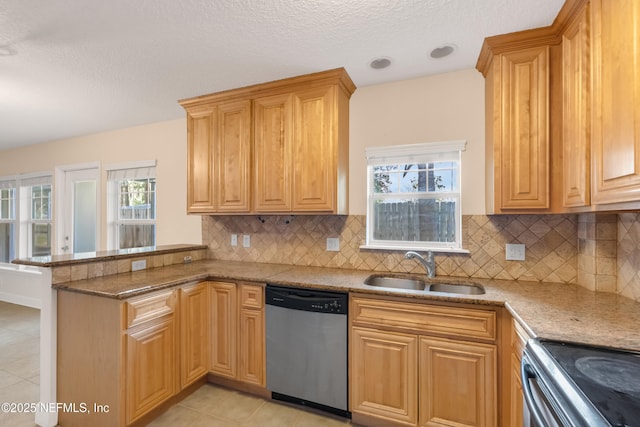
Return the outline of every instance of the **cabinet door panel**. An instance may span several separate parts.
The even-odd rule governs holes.
[[[496,425],[497,419],[496,352],[495,345],[472,343],[426,337],[420,337],[420,377],[420,426],[454,426],[458,427],[469,426],[479,426],[488,427]]]
[[[500,141],[495,147],[494,159],[495,163],[495,178],[501,186],[501,208],[506,209],[549,208],[549,132],[548,127],[549,59],[549,47],[543,46],[502,54],[497,82],[500,82],[500,120],[496,124],[501,127],[494,135],[499,135]]]
[[[292,96],[287,94],[255,99],[254,101],[254,132],[255,166],[256,173],[255,180],[254,211],[259,212],[284,212],[291,211],[291,178]]]
[[[562,47],[563,61],[563,197],[563,203],[565,207],[589,206],[590,202],[590,119],[589,114],[590,86],[589,17],[587,7],[579,14],[563,35]]]
[[[127,357],[126,374],[126,414],[128,423],[137,419],[173,395],[176,387],[175,322],[173,316],[152,326],[128,333],[126,337],[126,353]]]
[[[206,110],[188,113],[187,118],[188,137],[187,194],[187,210],[191,213],[198,213],[211,212],[215,210],[214,193],[213,189],[214,183],[214,132],[216,120],[216,112],[214,108]]]
[[[218,105],[218,113],[216,149],[217,185],[217,212],[250,212],[250,178],[251,156],[251,103],[249,100]]]
[[[211,371],[224,376],[235,378],[237,373],[236,363],[237,327],[237,296],[236,285],[232,283],[216,282],[210,282],[211,335]]]
[[[246,382],[253,383],[262,386],[266,386],[265,375],[265,351],[264,310],[246,309],[241,309],[240,314],[240,329],[239,334],[240,338],[239,351],[239,380]]]
[[[640,3],[635,0],[604,1],[594,0],[591,5],[591,23],[593,46],[592,68],[593,72],[593,123],[592,127],[593,187],[592,200],[594,204],[609,203],[640,200],[640,45],[637,40],[640,29]]]
[[[208,309],[209,303],[206,284],[202,283],[180,289],[180,329],[181,333],[180,340],[181,358],[180,362],[181,386],[183,388],[197,380],[207,373],[209,360],[209,313]]]
[[[417,353],[418,337],[414,335],[377,331],[363,328],[353,327],[351,339],[352,376],[353,380],[351,394],[351,411],[416,425],[417,421],[418,385],[417,381],[418,369]]]
[[[293,161],[294,174],[293,187],[293,211],[331,211],[335,209],[336,176],[336,148],[337,140],[333,123],[338,122],[333,116],[335,108],[332,108],[335,102],[334,87],[326,87],[304,91],[294,92],[294,138]]]

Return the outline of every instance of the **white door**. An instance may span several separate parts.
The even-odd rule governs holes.
[[[100,173],[98,167],[78,167],[67,167],[59,171],[57,175],[57,181],[61,190],[58,194],[57,201],[59,206],[56,210],[59,216],[57,231],[57,254],[72,254],[97,251],[99,247],[99,179]]]

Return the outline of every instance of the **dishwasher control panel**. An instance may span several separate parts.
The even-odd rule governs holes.
[[[347,314],[348,310],[348,293],[322,291],[310,289],[287,287],[271,285],[267,285],[265,294],[266,298],[266,304],[276,306],[297,310],[337,314]]]

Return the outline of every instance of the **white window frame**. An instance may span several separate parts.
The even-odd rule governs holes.
[[[49,255],[51,255],[53,250],[53,188],[51,176],[46,177],[40,177],[33,179],[21,183],[21,188],[24,189],[24,196],[28,204],[23,204],[25,211],[21,222],[22,236],[26,237],[26,241],[22,240],[24,242],[22,246],[27,246],[27,257],[33,257],[33,225],[40,224],[49,225],[50,239]],[[49,218],[33,218],[33,188],[38,186],[41,187],[46,186],[50,186],[49,202]]]
[[[52,209],[54,188],[52,182],[52,172],[37,172],[4,177],[0,177],[0,188],[7,188],[12,185],[14,189],[14,221],[0,220],[2,222],[13,222],[14,226],[14,254],[15,258],[27,258],[32,257],[31,236],[31,225],[34,223],[42,223],[51,224],[51,233],[53,233],[53,214]],[[51,191],[49,213],[50,218],[33,220],[31,216],[32,187],[37,185],[51,185]],[[51,241],[50,254],[53,250],[53,235],[51,235]]]
[[[467,249],[462,249],[462,188],[461,184],[462,168],[461,153],[466,149],[466,141],[446,141],[442,142],[436,142],[380,147],[371,147],[365,149],[367,161],[367,207],[366,230],[366,242],[361,249],[394,250],[416,250],[440,252],[469,253]],[[373,235],[374,226],[374,207],[376,200],[398,198],[415,197],[421,194],[425,194],[425,198],[433,198],[439,194],[456,200],[455,209],[455,242],[428,242],[393,240],[376,240]],[[438,162],[444,160],[457,162],[458,169],[456,175],[457,181],[453,187],[458,190],[439,193],[391,193],[387,195],[374,194],[374,166],[387,164],[428,163]]]
[[[119,182],[124,179],[137,179],[156,178],[156,191],[157,189],[156,160],[150,160],[146,161],[141,161],[110,165],[106,166],[107,176],[107,219],[108,237],[107,241],[108,249],[119,250],[119,225],[124,224],[153,224],[155,232],[154,237],[154,242],[157,246],[157,191],[155,195],[155,219],[135,219],[127,220],[119,218]]]
[[[14,257],[18,255],[17,235],[19,231],[18,218],[18,206],[19,202],[17,182],[15,178],[2,178],[0,181],[0,190],[13,190],[13,194],[12,198],[6,200],[13,200],[13,210],[7,218],[3,218],[0,214],[0,224],[13,224],[13,238],[9,245],[13,248]],[[5,262],[0,261],[0,264]]]

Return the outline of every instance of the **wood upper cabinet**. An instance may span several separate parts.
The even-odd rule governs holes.
[[[254,157],[255,161],[254,206],[256,212],[284,212],[291,211],[292,178],[293,108],[293,98],[291,94],[281,94],[255,99],[253,103],[254,119]]]
[[[500,54],[494,61],[499,61],[494,67],[493,73],[494,83],[494,93],[486,96],[493,96],[495,118],[493,136],[493,146],[495,210],[522,209],[546,209],[550,205],[549,182],[549,61],[549,46],[541,46]]]
[[[343,68],[232,90],[180,101],[187,112],[188,146],[188,213],[313,213],[346,214],[348,209],[348,142],[349,98],[356,88]],[[205,159],[211,159],[208,166]]]
[[[574,18],[568,25],[562,36],[563,92],[563,132],[562,136],[563,154],[563,206],[568,207],[581,207],[590,205],[591,201],[590,176],[590,164],[591,160],[590,149],[591,144],[590,119],[590,93],[591,89],[590,78],[590,44],[588,4],[584,4]]]
[[[636,0],[618,0],[614,1],[592,0],[591,6],[592,58],[593,86],[592,101],[592,203],[601,204],[640,201],[640,44],[638,40],[640,29],[640,3]]]
[[[337,136],[338,124],[337,117],[334,117],[334,110],[336,90],[334,87],[321,87],[294,93],[294,136],[295,142],[292,159],[293,163],[293,210],[298,212],[317,211],[333,212],[338,210],[337,190],[338,170]]]
[[[248,100],[234,101],[217,105],[217,123],[214,153],[215,157],[214,166],[217,171],[214,181],[216,192],[216,212],[242,212],[246,213],[250,211],[250,179],[251,157],[251,102]]]
[[[187,141],[187,182],[187,210],[191,213],[207,213],[215,210],[214,172],[215,148],[214,142],[217,116],[216,108],[208,106],[187,113],[187,123],[188,132]]]

